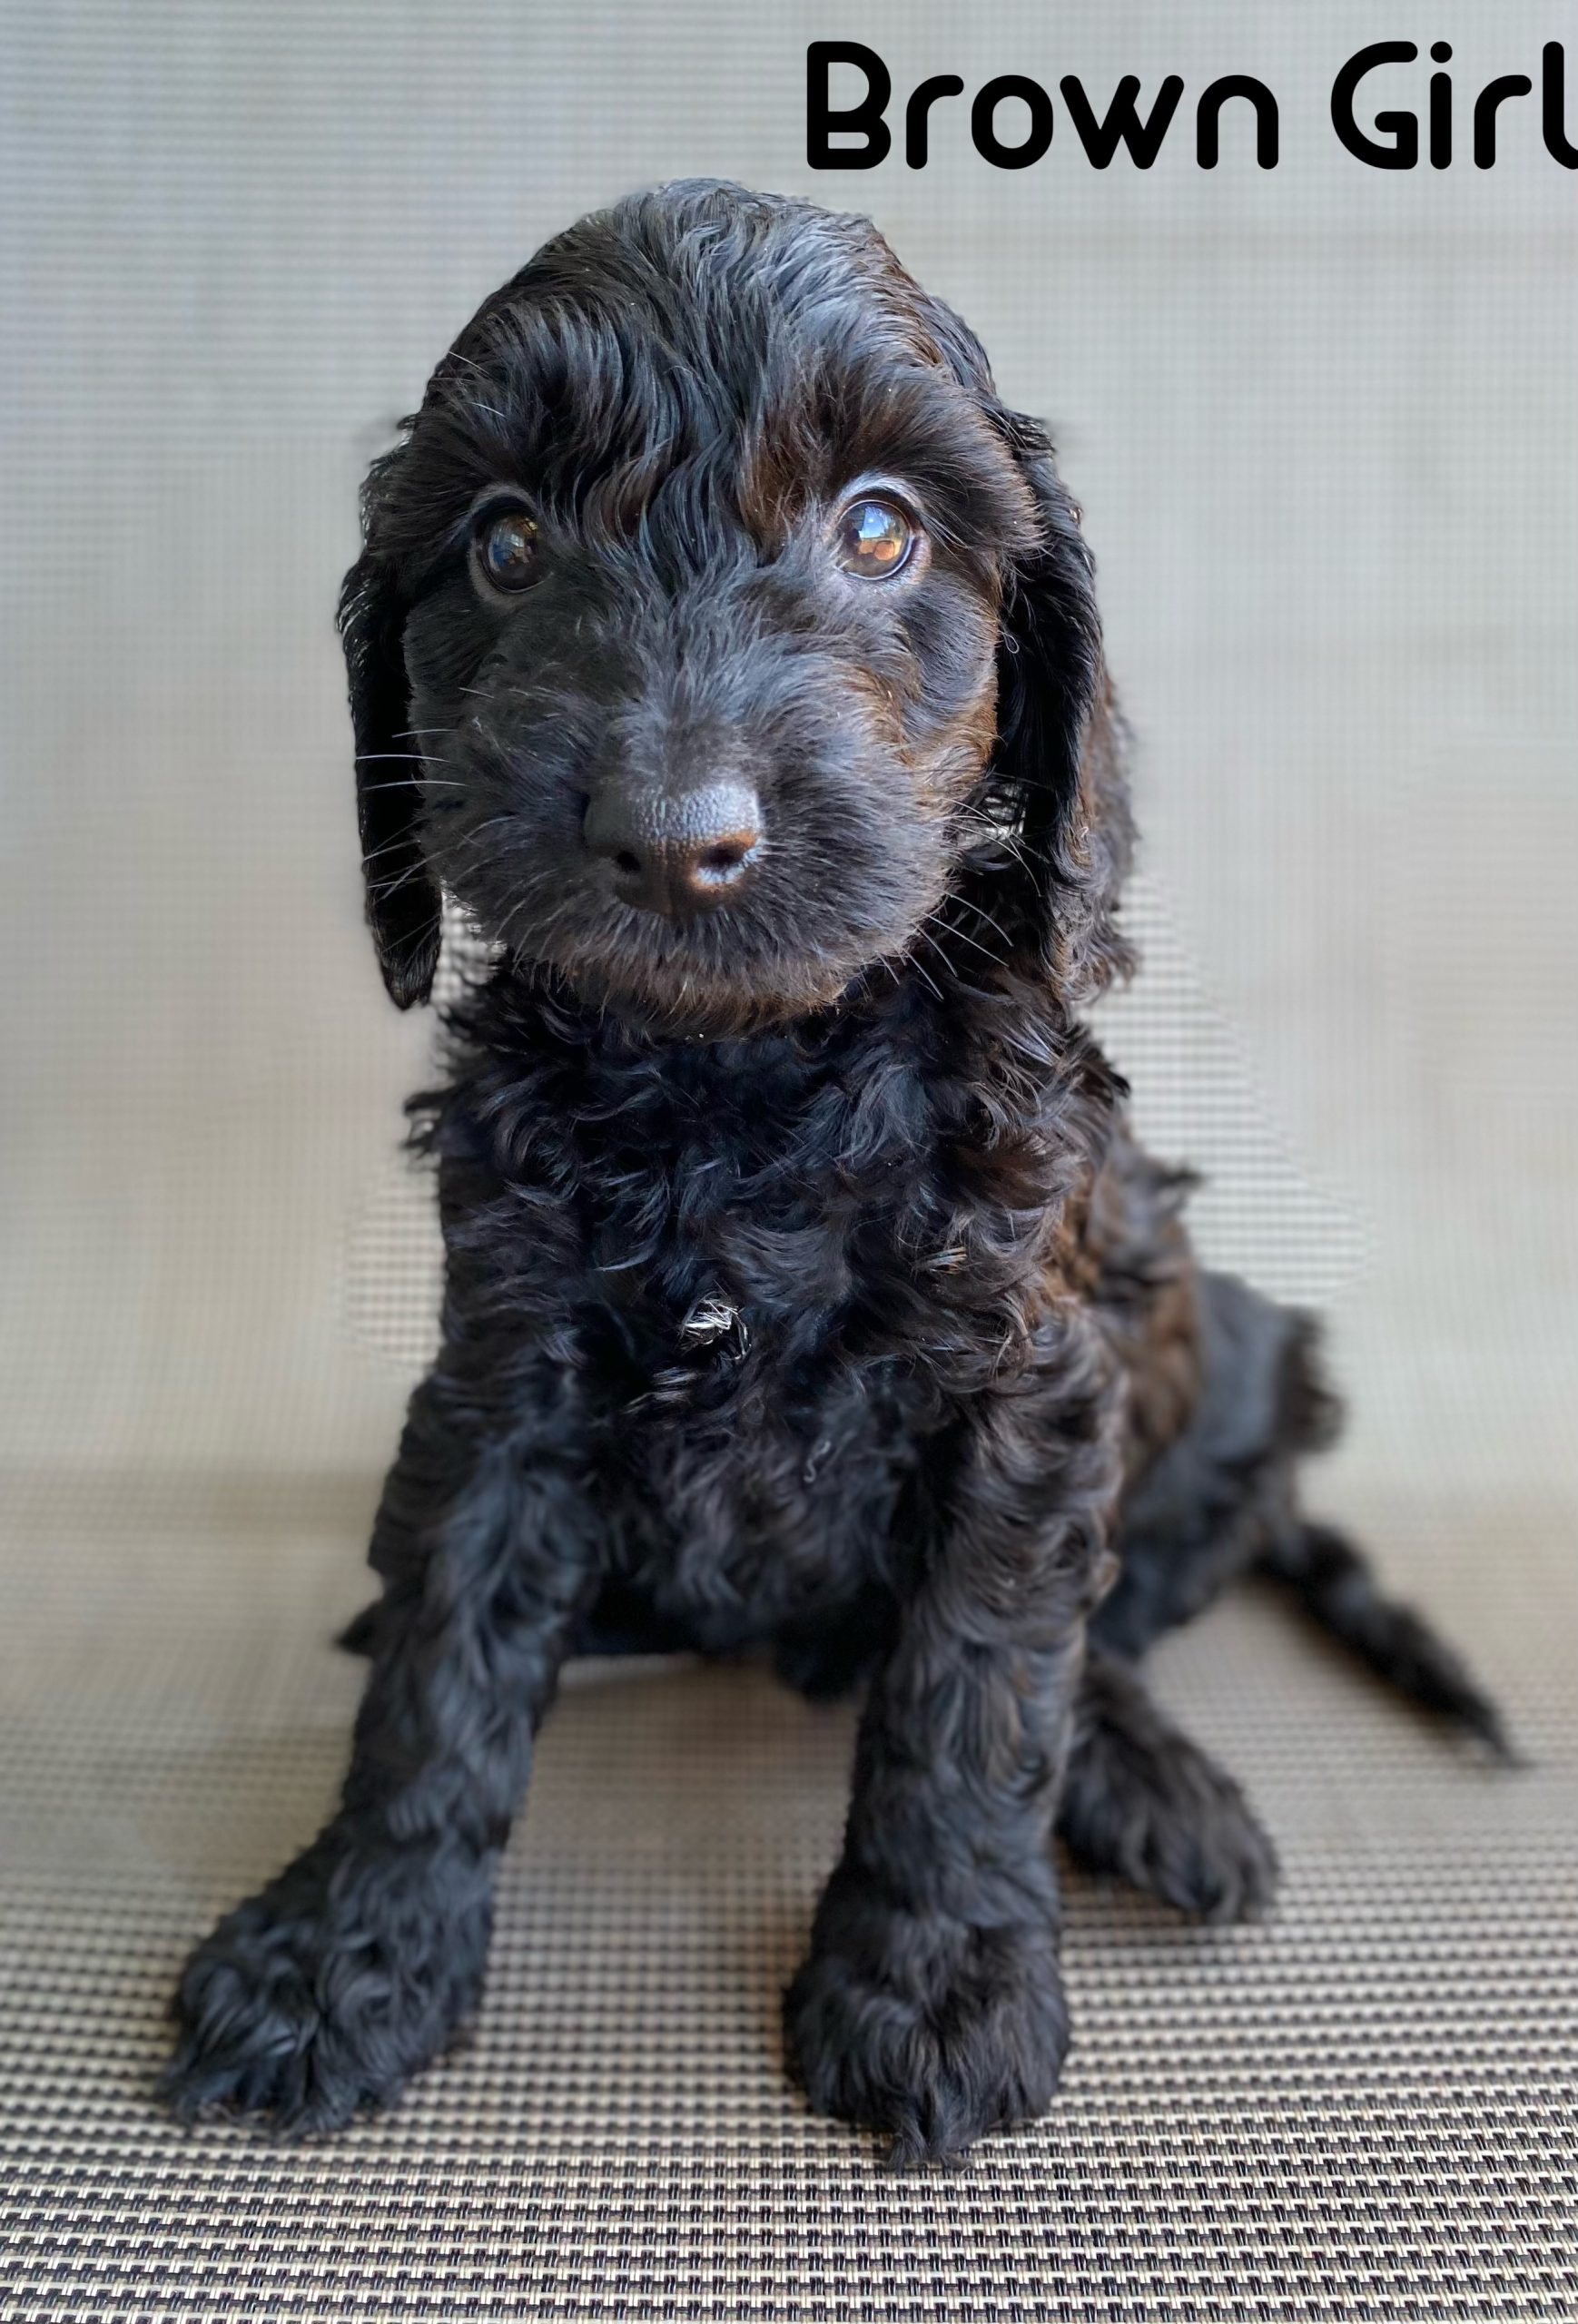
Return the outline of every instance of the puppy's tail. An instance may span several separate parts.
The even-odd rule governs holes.
[[[361,1610],[334,1636],[332,1643],[340,1649],[354,1656],[372,1657],[377,1650],[379,1621],[381,1601],[376,1600]]]
[[[1495,1705],[1473,1679],[1458,1655],[1411,1609],[1384,1595],[1368,1559],[1339,1531],[1322,1525],[1297,1521],[1278,1531],[1257,1558],[1257,1569],[1290,1589],[1317,1624],[1343,1641],[1378,1675],[1407,1696],[1482,1739],[1499,1758],[1513,1765],[1522,1761]]]

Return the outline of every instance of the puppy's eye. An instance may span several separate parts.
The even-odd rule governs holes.
[[[483,519],[476,538],[476,556],[482,574],[494,587],[506,592],[517,592],[528,586],[537,576],[538,527],[523,509],[508,509]]]
[[[915,527],[895,503],[881,497],[862,497],[844,509],[838,521],[835,537],[835,554],[842,569],[857,577],[871,580],[884,580],[900,571],[908,562],[915,542]]]

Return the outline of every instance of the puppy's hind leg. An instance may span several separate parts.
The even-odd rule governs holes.
[[[1223,1924],[1259,1915],[1273,1900],[1278,1871],[1276,1851],[1235,1780],[1159,1711],[1135,1672],[1115,1658],[1092,1650],[1083,1672],[1057,1828],[1072,1857],[1087,1869],[1114,1874],[1181,1910]]]

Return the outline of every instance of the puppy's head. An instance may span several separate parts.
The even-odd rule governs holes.
[[[933,917],[975,883],[978,939],[1070,974],[1093,855],[1088,726],[1100,671],[1089,562],[1044,435],[998,402],[981,348],[954,315],[920,292],[869,223],[723,185],[697,183],[632,199],[557,237],[486,304],[440,364],[399,446],[374,467],[364,493],[364,549],[342,592],[370,921],[388,988],[402,1007],[428,996],[437,959],[443,885],[506,952],[557,971],[580,997],[677,1029],[731,1031],[830,1006],[877,964],[899,965]]]

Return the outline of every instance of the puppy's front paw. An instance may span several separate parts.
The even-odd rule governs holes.
[[[160,2081],[160,2095],[185,2121],[210,2111],[271,2115],[278,2128],[293,2134],[339,2128],[360,2111],[389,2105],[410,2076],[443,2047],[477,2003],[488,1937],[487,1896],[457,1912],[455,1896],[437,1894],[430,1870],[393,1855],[359,1862],[320,1842],[260,1896],[241,1905],[193,1952],[182,1974],[173,2005],[182,2030],[175,2053]]]
[[[962,2152],[983,2132],[1038,2117],[1050,2105],[1069,2041],[1052,1918],[989,1926],[902,1908],[841,1869],[822,1903],[810,1956],[784,1997],[790,2066],[816,2110],[891,2134],[894,2163],[939,2159]]]

